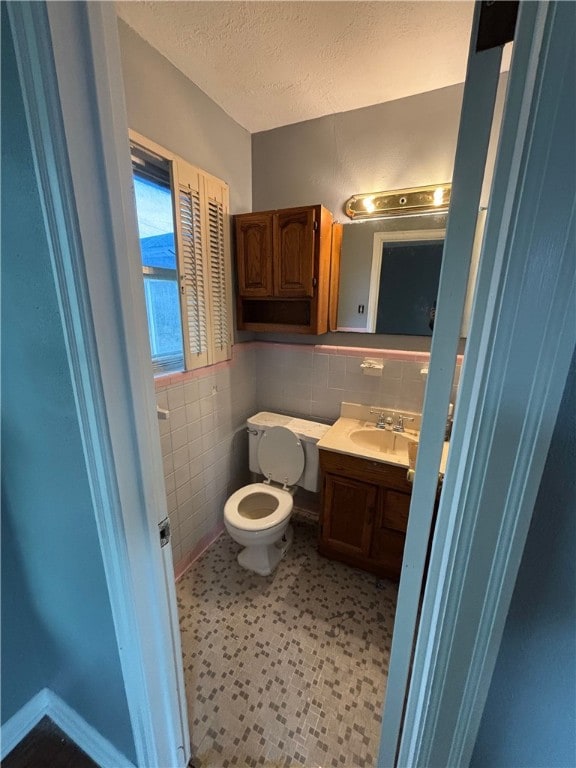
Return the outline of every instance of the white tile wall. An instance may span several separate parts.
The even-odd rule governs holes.
[[[234,359],[227,365],[203,370],[199,377],[183,383],[177,383],[157,391],[157,405],[170,411],[170,419],[158,422],[162,452],[169,514],[171,519],[174,562],[179,563],[222,519],[224,503],[232,491],[249,481],[247,449],[246,419],[261,409],[302,416],[330,422],[338,419],[341,401],[346,401],[398,410],[421,411],[425,384],[420,372],[425,363],[405,360],[387,353],[381,378],[363,375],[360,366],[363,358],[343,348],[332,350],[311,345],[288,345],[261,342],[234,346]],[[453,389],[453,403],[460,372],[458,364]],[[378,350],[373,350],[370,356],[378,359]]]
[[[398,410],[421,411],[426,381],[420,373],[425,363],[421,361],[409,361],[386,357],[381,378],[363,375],[360,365],[364,356],[342,353],[328,354],[325,347],[301,346],[274,344],[259,344],[257,350],[257,403],[260,410],[276,411],[331,421],[338,418],[341,401],[346,401]],[[454,397],[460,370],[458,365],[453,392]],[[373,350],[370,356],[378,359],[378,350]]]
[[[160,407],[170,409],[169,419],[158,422],[162,452],[169,515],[171,523],[174,562],[178,564],[222,519],[222,512],[225,500],[234,490],[248,481],[246,419],[257,411],[255,380],[255,366],[256,352],[254,345],[237,345],[234,350],[234,358],[227,367],[219,366],[203,371],[199,377],[182,383],[175,383],[157,391],[157,402]]]

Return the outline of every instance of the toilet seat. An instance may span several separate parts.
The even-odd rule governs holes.
[[[295,433],[283,426],[273,426],[267,428],[263,433],[258,444],[257,454],[260,470],[267,480],[279,483],[285,487],[295,485],[301,477],[305,464],[304,450],[300,440]]]
[[[224,506],[224,518],[233,527],[246,531],[260,531],[269,529],[284,522],[291,512],[293,507],[293,499],[291,494],[287,491],[265,483],[254,483],[243,487],[231,495]],[[242,502],[246,502],[250,497],[257,497],[261,495],[266,498],[259,499],[255,498],[255,510],[250,508],[250,504],[245,504],[248,512],[258,512],[260,500],[264,505],[268,503],[272,505],[276,502],[276,506],[270,512],[259,517],[250,517],[242,514]]]

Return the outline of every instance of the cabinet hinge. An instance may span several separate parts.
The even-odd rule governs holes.
[[[316,287],[318,282],[317,278],[315,277],[313,277],[312,282],[313,287]]]
[[[169,543],[171,534],[170,527],[170,523],[169,518],[165,518],[164,520],[159,523],[159,528],[160,544],[162,548]]]
[[[316,231],[318,230],[318,221],[315,220],[313,223],[313,230]]]

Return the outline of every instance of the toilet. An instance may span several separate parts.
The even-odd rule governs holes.
[[[271,574],[287,551],[292,541],[293,534],[290,522],[293,506],[293,494],[298,486],[317,493],[319,486],[319,465],[317,443],[329,427],[319,423],[268,412],[261,412],[247,420],[249,439],[249,466],[252,473],[263,475],[266,481],[252,483],[241,488],[229,497],[224,508],[224,524],[231,538],[245,548],[238,554],[238,563],[244,568],[264,576]]]

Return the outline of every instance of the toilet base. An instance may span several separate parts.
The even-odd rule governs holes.
[[[289,525],[286,529],[283,536],[276,542],[270,545],[260,545],[248,546],[239,553],[237,559],[240,566],[263,576],[267,576],[271,574],[288,551],[293,539],[293,527]]]

